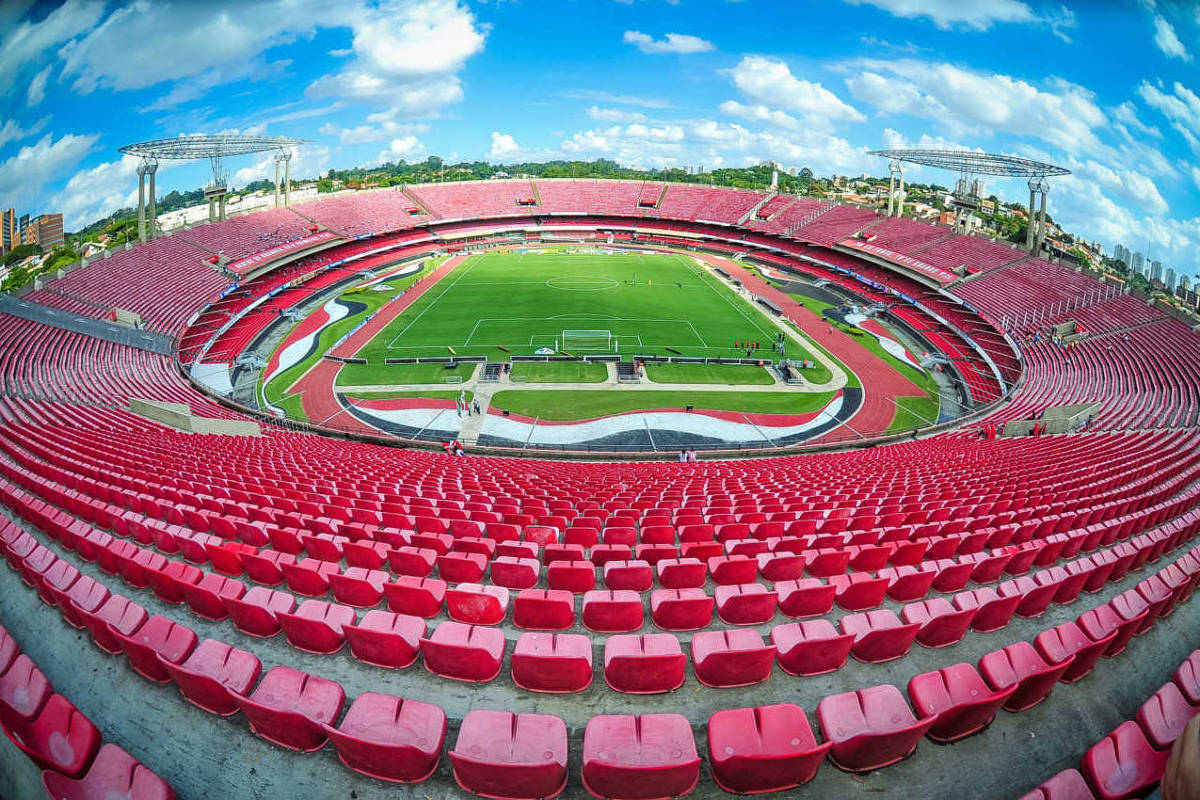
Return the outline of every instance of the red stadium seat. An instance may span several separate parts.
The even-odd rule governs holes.
[[[278,612],[276,616],[289,642],[299,649],[314,653],[333,653],[339,651],[345,643],[344,627],[356,623],[355,610],[343,605],[316,600],[306,600],[293,612]]]
[[[244,695],[258,679],[261,671],[261,662],[253,654],[213,639],[204,639],[181,664],[162,659],[162,665],[188,701],[209,712],[224,716],[235,714],[239,710],[233,695]]]
[[[118,746],[109,742],[101,747],[90,767],[82,777],[73,779],[53,770],[45,770],[42,774],[43,785],[48,795],[57,800],[103,800],[107,798],[129,798],[133,800],[174,800],[175,794],[169,784]]]
[[[164,662],[180,663],[187,658],[197,644],[198,638],[191,629],[159,615],[150,616],[135,632],[127,634],[114,630],[114,634],[119,641],[132,667],[144,676],[156,682],[169,682],[171,677],[164,667]]]
[[[908,652],[920,626],[916,623],[903,623],[891,610],[878,610],[859,614],[845,615],[840,622],[842,633],[855,635],[855,641],[851,648],[851,653],[857,660],[865,662],[881,662],[900,658]]]
[[[510,660],[513,680],[519,687],[532,691],[557,693],[581,691],[589,686],[592,680],[592,643],[588,637],[577,634],[524,633],[519,637]]]
[[[707,579],[707,568],[705,563],[696,558],[675,558],[660,560],[655,566],[657,573],[659,585],[665,589],[676,589],[703,588]]]
[[[537,586],[541,566],[539,560],[532,558],[522,558],[507,556],[499,556],[491,562],[491,578],[494,585],[513,590],[519,590],[533,588]]]
[[[1096,800],[1082,775],[1075,769],[1067,769],[1057,774],[1042,784],[1033,791],[1023,796],[1018,800]]]
[[[750,685],[768,679],[776,653],[774,645],[765,645],[757,631],[750,629],[736,629],[723,631],[701,631],[694,634],[691,641],[692,662],[697,679],[706,686],[721,687],[733,687]]]
[[[994,631],[1007,625],[1017,606],[1022,600],[1021,595],[1002,597],[990,586],[979,589],[961,592],[955,594],[954,605],[961,610],[976,610],[970,626],[980,633]]]
[[[642,627],[644,620],[644,610],[641,595],[632,590],[595,590],[585,593],[583,601],[582,622],[588,630],[605,633],[618,633],[634,631]]]
[[[5,725],[11,741],[42,769],[52,770],[72,778],[80,777],[92,762],[100,745],[101,736],[94,724],[68,700],[60,694],[52,694],[36,716],[30,720],[15,718]]]
[[[447,714],[437,705],[371,692],[362,692],[355,700],[337,728],[325,723],[322,728],[337,750],[340,760],[349,768],[380,780],[408,783],[422,781],[429,777],[437,767],[447,727]]]
[[[441,612],[447,588],[445,582],[438,579],[402,575],[383,588],[389,610],[396,612],[426,618],[437,616]]]
[[[1177,669],[1173,675],[1173,679],[1182,692],[1188,703],[1194,706],[1200,706],[1200,649],[1192,653]]]
[[[485,797],[509,800],[534,800],[556,796],[565,788],[567,777],[568,743],[567,728],[562,719],[553,715],[471,710],[463,719],[454,748],[449,754],[456,783],[465,790]]]
[[[277,615],[295,610],[296,604],[294,596],[288,593],[261,587],[253,587],[242,596],[220,595],[221,601],[238,629],[254,636],[267,637],[273,636],[282,629]]]
[[[880,606],[889,584],[888,579],[875,577],[866,572],[853,572],[848,574],[834,575],[828,581],[834,589],[836,602],[842,608],[849,611],[863,611]]]
[[[758,583],[722,585],[715,587],[715,602],[719,617],[728,624],[737,625],[752,625],[764,623],[773,618],[778,600],[775,592]]]
[[[503,587],[470,583],[463,583],[446,589],[446,608],[448,616],[453,620],[473,625],[495,625],[505,618],[509,601],[509,591]]]
[[[427,671],[451,679],[469,682],[489,682],[499,674],[505,646],[505,633],[496,628],[447,621],[439,624],[432,635],[421,640],[421,650]]]
[[[1125,800],[1142,797],[1160,781],[1167,763],[1168,751],[1157,751],[1147,740],[1137,722],[1127,720],[1086,752],[1082,760],[1082,773],[1099,800]]]
[[[1191,718],[1200,713],[1200,706],[1194,706],[1189,703],[1175,683],[1169,681],[1165,684],[1140,707],[1137,713],[1137,720],[1151,745],[1160,750],[1169,750]]]
[[[646,800],[682,796],[692,791],[698,781],[700,760],[697,753],[691,727],[686,718],[677,714],[645,714],[640,716],[626,715],[596,715],[589,720],[584,734],[582,777],[584,786],[593,796],[631,800]]]
[[[818,720],[825,740],[831,743],[830,758],[839,768],[854,772],[874,770],[898,762],[914,752],[920,739],[936,721],[936,717],[916,718],[899,690],[890,683],[856,691],[828,696],[820,701],[817,711]]]
[[[260,736],[285,748],[307,752],[320,749],[328,739],[322,725],[332,723],[340,714],[346,695],[340,684],[284,666],[277,666],[270,669],[250,695],[233,695],[234,701],[247,717],[252,730]]]
[[[802,578],[802,579],[777,582],[774,587],[779,599],[779,609],[786,615],[794,618],[798,617],[817,616],[825,614],[832,610],[837,588],[814,578]]]
[[[818,744],[806,716],[800,707],[792,704],[781,704],[750,708],[741,708],[718,711],[711,716],[708,723],[708,752],[715,782],[725,791],[745,794],[782,791],[811,781],[832,743]]]
[[[1000,707],[1016,690],[1016,685],[995,691],[989,688],[971,664],[959,663],[952,666],[914,676],[908,683],[908,691],[915,709],[922,717],[935,716],[936,720],[927,733],[934,741],[947,742],[962,738],[983,729],[991,723]]]
[[[645,635],[611,635],[605,643],[604,666],[605,679],[610,688],[624,693],[643,694],[662,693],[678,689],[685,681],[686,659],[677,638],[670,634],[649,634]]]
[[[628,590],[636,592],[648,591],[652,586],[654,573],[648,562],[635,560],[612,560],[603,565],[603,576],[605,587],[610,590]],[[666,562],[659,562],[660,568]]]
[[[1028,642],[1021,641],[1007,647],[983,655],[979,662],[980,671],[992,689],[1001,690],[1015,687],[1015,691],[1005,702],[1003,707],[1010,712],[1019,712],[1035,706],[1048,696],[1056,683],[1073,663],[1075,656],[1068,655],[1059,663],[1050,663]]]
[[[840,669],[845,663],[856,638],[854,634],[840,634],[828,620],[820,619],[777,625],[771,629],[771,641],[776,646],[778,660],[782,669],[792,675],[817,675]]]
[[[651,606],[652,618],[656,626],[666,631],[687,631],[701,629],[710,624],[713,615],[714,599],[698,588],[689,589],[664,589],[654,590],[651,594]]]
[[[17,720],[29,722],[34,719],[42,709],[54,690],[49,681],[28,655],[22,654],[15,657],[8,669],[0,677],[0,723],[6,726]]]
[[[109,653],[118,654],[122,652],[122,645],[117,635],[129,635],[141,627],[149,616],[145,609],[121,595],[113,594],[94,612],[85,612],[81,607],[75,606],[87,626],[97,646]]]
[[[355,658],[366,663],[389,668],[404,668],[414,663],[420,648],[420,641],[426,634],[426,624],[423,618],[381,610],[371,610],[366,613],[361,621],[343,626],[343,633]]]
[[[342,572],[331,573],[328,577],[334,598],[339,603],[359,608],[371,608],[379,604],[383,596],[383,590],[389,579],[389,575],[381,570],[358,567],[349,567]]]
[[[1035,637],[1034,643],[1039,652],[1050,662],[1056,664],[1064,662],[1070,655],[1074,657],[1073,661],[1060,679],[1066,683],[1074,682],[1090,673],[1096,662],[1115,636],[1115,632],[1097,641],[1092,639],[1072,620],[1042,632]]]
[[[526,589],[518,592],[513,602],[512,620],[516,627],[528,630],[564,630],[573,626],[575,622],[574,595],[569,591],[558,589]]]
[[[916,641],[924,647],[937,648],[949,645],[961,641],[977,612],[976,608],[957,609],[946,599],[938,597],[906,605],[901,610],[901,617],[905,623],[915,623],[920,626],[916,635]]]

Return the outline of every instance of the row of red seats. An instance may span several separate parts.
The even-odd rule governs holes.
[[[0,626],[0,726],[11,742],[30,758],[42,771],[43,784],[48,795],[55,800],[91,800],[121,796],[138,800],[173,800],[175,793],[170,785],[115,743],[101,744],[101,731],[61,693],[55,692],[51,683],[29,655],[21,653],[19,645],[7,630]],[[23,563],[10,557],[10,565],[20,569]]]
[[[1172,748],[1191,720],[1200,714],[1200,650],[1196,650],[1179,666],[1171,678],[1139,708],[1135,719],[1123,723],[1085,753],[1081,761],[1082,773],[1075,769],[1063,770],[1020,800],[1131,800],[1145,796],[1162,780]],[[1194,742],[1184,742],[1183,746],[1194,747]]]
[[[1092,634],[1087,619],[1061,625],[1038,636],[1036,651],[1023,642],[982,657],[979,672],[966,663],[915,676],[907,686],[917,717],[894,687],[886,685],[824,698],[816,711],[827,744],[818,745],[802,712],[793,706],[719,712],[709,722],[709,741],[716,780],[738,792],[783,788],[811,778],[825,753],[840,767],[856,771],[878,769],[910,755],[923,733],[936,741],[952,741],[986,728],[1001,706],[1017,712],[1042,702],[1057,680],[1075,681],[1090,670],[1098,657],[1118,655],[1134,635],[1144,632],[1200,582],[1200,563],[1194,551],[1184,557],[1191,570],[1183,592],[1143,606],[1137,615],[1122,620],[1110,604],[1111,619]],[[358,697],[339,726],[333,727],[345,697],[339,685],[279,665],[258,682],[261,666],[255,656],[212,639],[200,642],[192,631],[114,594],[95,614],[81,608],[69,583],[55,577],[72,569],[13,526],[0,539],[10,564],[74,625],[87,625],[101,649],[125,653],[134,669],[153,681],[174,681],[188,700],[209,712],[227,715],[243,710],[257,734],[293,749],[312,750],[331,740],[348,767],[385,780],[420,781],[436,769],[446,729],[446,715],[438,706],[367,692]],[[699,763],[689,725],[682,717],[628,717],[594,716],[585,734],[583,780],[588,789],[610,796],[632,797],[630,782],[637,774],[654,776],[656,790],[670,786],[672,796],[689,792],[696,783]],[[560,720],[513,717],[505,712],[474,712],[466,718],[452,757],[456,779],[468,790],[499,789],[517,763],[525,766],[525,777],[552,791],[565,783],[565,728]],[[693,642],[693,652],[706,651],[696,668],[723,677],[724,685],[749,677],[744,648],[715,632],[726,644]],[[473,628],[463,626],[437,641],[462,680],[465,666],[480,661]],[[37,675],[25,668],[0,675],[0,710],[36,694]],[[535,749],[488,749],[482,760],[480,742],[504,729]],[[656,649],[641,639],[606,651],[606,676],[612,663]],[[643,748],[644,727],[655,728],[672,744],[669,759],[659,747]],[[525,645],[529,660],[553,655],[558,636]],[[787,759],[764,745],[764,737],[792,734]],[[660,676],[665,670],[661,651],[658,659],[633,670],[632,677]],[[525,754],[542,750],[543,762],[531,767]],[[559,753],[554,770],[545,763],[545,752]],[[497,797],[525,797],[510,786]],[[546,750],[547,740],[563,745]],[[743,759],[728,758],[742,748]],[[1193,675],[1191,692],[1200,692]]]

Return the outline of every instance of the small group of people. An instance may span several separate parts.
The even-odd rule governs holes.
[[[457,439],[447,442],[443,442],[442,446],[447,455],[458,456],[464,456],[465,452]]]
[[[980,430],[980,439],[993,440],[1003,433],[1004,427],[1004,423],[986,423]]]
[[[684,449],[679,452],[678,459],[679,463],[697,463],[696,451],[688,449]]]
[[[465,397],[460,396],[460,399],[456,400],[456,410],[458,417],[462,418],[464,411],[469,418],[473,414],[477,415],[481,414],[481,404],[477,398],[470,401],[466,401]]]

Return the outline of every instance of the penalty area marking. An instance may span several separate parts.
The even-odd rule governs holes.
[[[551,288],[572,291],[598,291],[616,288],[620,285],[619,281],[609,277],[600,276],[596,277],[576,276],[556,276],[546,280],[545,285]]]

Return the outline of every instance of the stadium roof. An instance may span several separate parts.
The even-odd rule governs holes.
[[[127,145],[118,149],[121,153],[150,158],[185,160],[208,158],[216,158],[282,149],[301,144],[308,140],[289,137],[251,136],[227,134],[179,135],[172,138],[153,140]]]
[[[951,170],[961,173],[1010,177],[1044,177],[1070,174],[1069,170],[1055,165],[1015,156],[963,150],[947,150],[916,148],[869,151],[871,154],[896,160]]]

